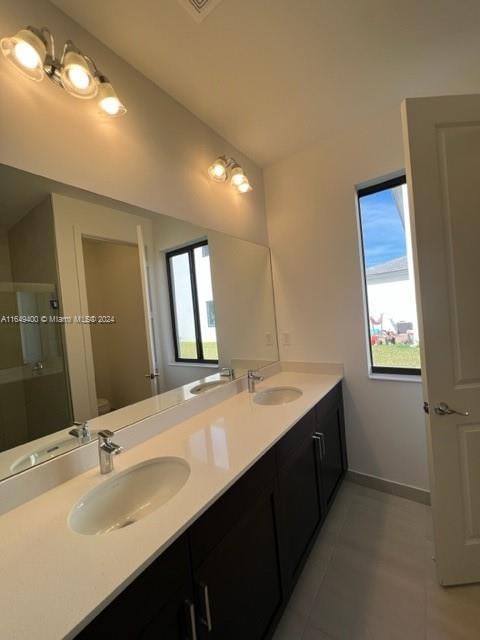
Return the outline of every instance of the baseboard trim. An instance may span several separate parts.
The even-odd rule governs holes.
[[[377,477],[351,470],[347,470],[346,479],[347,480],[363,486],[386,493],[404,498],[427,505],[431,504],[429,491]]]

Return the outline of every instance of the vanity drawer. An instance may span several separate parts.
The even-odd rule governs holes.
[[[266,491],[271,491],[271,487],[275,477],[275,457],[273,449],[268,452],[231,487],[223,496],[219,498],[197,522],[192,525],[189,533],[193,567],[199,566],[211,552],[252,506]]]

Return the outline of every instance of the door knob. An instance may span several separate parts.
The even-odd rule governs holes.
[[[157,373],[152,373],[148,374],[145,374],[145,378],[148,379],[152,380],[159,376],[159,374]]]
[[[441,402],[437,405],[435,405],[434,410],[436,415],[450,415],[454,414],[466,417],[470,415],[469,411],[458,411],[449,407],[447,403]]]

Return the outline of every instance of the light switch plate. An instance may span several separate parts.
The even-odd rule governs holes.
[[[290,332],[286,331],[282,331],[284,332],[281,332],[282,344],[284,346],[290,346],[291,344],[291,337]]]

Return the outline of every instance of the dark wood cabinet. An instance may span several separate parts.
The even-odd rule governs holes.
[[[180,537],[76,637],[81,640],[95,640],[101,637],[111,637],[120,640],[227,640],[269,640],[332,502],[347,468],[342,393],[340,383],[326,395],[322,401],[302,418]]]
[[[189,589],[186,590],[182,589],[171,597],[161,608],[157,615],[153,618],[140,635],[141,640],[195,640],[196,636],[196,618],[193,600],[193,596]]]
[[[157,559],[77,636],[77,640],[97,640],[102,637],[120,640],[130,640],[151,638],[156,637],[153,630],[157,629],[156,636],[169,640],[184,640],[191,637],[188,633],[191,628],[188,604],[193,602],[193,592],[189,556],[188,541],[186,536],[182,536]]]
[[[200,623],[200,638],[239,640],[260,640],[265,637],[271,623],[282,605],[282,594],[275,520],[275,512],[272,495],[267,493],[259,500],[255,500],[255,504],[226,536],[206,559],[194,572]]]
[[[277,449],[281,527],[280,531],[283,539],[284,571],[285,581],[288,587],[293,584],[303,565],[304,558],[322,520],[322,502],[320,490],[320,461],[318,455],[318,444],[314,438],[316,423],[316,410],[312,410],[293,427]]]
[[[341,481],[347,468],[343,402],[341,385],[339,384],[316,406],[316,433],[319,438],[319,445],[321,462],[320,466],[321,472],[321,490],[325,514],[329,510]]]
[[[199,620],[199,638],[239,640],[261,640],[265,638],[276,616],[280,613],[283,599],[278,538],[275,457],[272,449],[231,488],[191,529],[190,534],[196,601]]]

